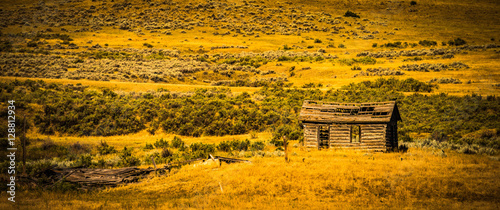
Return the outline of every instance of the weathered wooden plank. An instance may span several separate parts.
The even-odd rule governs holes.
[[[365,138],[363,139],[378,138],[385,138],[387,137],[383,134],[374,134],[364,135],[362,134],[360,138],[362,139]]]
[[[351,135],[349,134],[330,134],[330,137],[333,138],[341,137],[342,138],[346,137],[350,138]]]
[[[386,142],[386,139],[382,138],[374,138],[366,139],[368,138],[363,138],[359,140],[362,142]]]
[[[381,138],[382,139],[386,139],[386,136],[382,135],[362,135],[360,139],[377,139]]]
[[[361,133],[364,134],[369,134],[367,135],[374,134],[384,134],[387,132],[384,130],[372,130],[368,131],[361,129]]]
[[[331,139],[336,138],[350,138],[350,135],[330,135],[330,137]]]
[[[385,146],[385,144],[383,143],[362,143],[359,145],[373,146]]]
[[[333,138],[330,138],[330,141],[351,141],[351,138],[347,137],[337,137]]]
[[[365,125],[360,125],[361,128],[367,130],[384,130],[386,129],[385,126],[381,126]]]
[[[359,143],[332,143],[332,145],[339,146],[359,146]]]
[[[352,134],[348,133],[330,133],[330,136],[349,136]]]
[[[340,140],[330,141],[332,143],[350,143],[352,142],[348,139],[344,139]]]
[[[384,140],[361,140],[362,143],[377,143],[384,144],[387,142]]]
[[[385,127],[388,125],[384,124],[380,123],[381,124],[361,124],[362,127],[369,128],[374,128]]]
[[[347,133],[348,134],[352,131],[350,129],[348,130],[331,130],[330,133],[337,133],[346,134]]]

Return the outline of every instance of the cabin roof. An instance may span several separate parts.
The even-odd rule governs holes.
[[[342,103],[332,102],[316,101],[304,100],[299,117],[300,122],[321,123],[386,123],[400,121],[402,120],[400,116],[396,101],[359,103]]]

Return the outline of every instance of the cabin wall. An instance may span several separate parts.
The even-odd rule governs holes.
[[[335,147],[346,147],[351,145],[350,138],[350,125],[340,124],[331,124],[330,127],[330,140],[329,144],[330,148]]]
[[[319,147],[318,143],[319,133],[319,125],[313,124],[304,124],[304,146],[309,147],[317,148]]]
[[[365,149],[377,151],[386,151],[387,147],[386,145],[387,139],[387,124],[362,124],[361,126],[360,124],[361,132],[361,136],[359,146],[361,149]]]
[[[391,135],[388,135],[388,131],[393,129],[393,127],[386,124],[330,124],[329,143],[329,148],[341,148],[364,149],[374,151],[386,151],[387,149],[392,147]],[[304,131],[304,145],[307,147],[318,148],[319,146],[318,142],[319,138],[319,128],[320,124],[305,124]],[[360,142],[351,142],[351,125],[356,125],[360,126]]]
[[[362,149],[378,151],[386,151],[386,134],[387,124],[331,124],[330,127],[330,147],[340,147],[356,149]],[[351,142],[351,126],[354,125],[360,126],[360,142]]]
[[[397,127],[397,123],[390,123],[387,127],[386,146],[388,150],[398,148],[398,144]]]

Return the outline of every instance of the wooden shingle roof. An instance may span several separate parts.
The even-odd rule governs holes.
[[[300,122],[321,123],[388,123],[392,121],[402,121],[395,101],[362,103],[341,103],[333,102],[313,101],[305,100],[303,103],[299,118]]]

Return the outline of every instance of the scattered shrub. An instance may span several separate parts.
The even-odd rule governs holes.
[[[4,40],[0,40],[0,52],[8,52],[12,51],[12,49],[13,47],[11,42],[9,41]]]
[[[116,152],[115,148],[112,146],[108,145],[105,141],[101,141],[100,145],[97,146],[98,153],[101,155],[111,154]]]
[[[299,128],[301,127],[296,126],[296,127],[288,125],[282,125],[277,128],[273,134],[273,136],[270,142],[270,143],[275,145],[276,146],[283,146],[283,139],[281,139],[285,136],[288,140],[297,140],[301,141],[303,138],[303,130]]]
[[[224,142],[220,142],[217,146],[217,150],[224,152],[230,152],[231,150],[231,143],[228,141],[222,141]]]
[[[381,47],[394,48],[403,48],[407,46],[404,46],[402,42],[398,41],[397,42],[389,43],[391,42],[383,44],[382,43]]]
[[[165,148],[169,147],[169,142],[167,140],[163,140],[163,138],[159,139],[161,140],[157,140],[154,144],[155,148],[159,149],[160,148]]]
[[[428,83],[432,83],[447,84],[462,84],[462,83],[459,79],[451,78],[447,78],[444,77],[440,78],[434,78],[429,81],[428,82]]]
[[[146,143],[145,147],[144,148],[145,150],[149,150],[154,149],[153,145],[151,144]]]
[[[193,158],[206,158],[211,154],[215,152],[216,146],[213,144],[204,144],[200,142],[198,142],[190,145],[189,147],[191,151],[191,156],[192,154]]]
[[[184,141],[182,141],[179,137],[175,136],[174,137],[172,141],[172,147],[175,148],[181,148],[185,147],[185,145]]]
[[[52,140],[48,139],[46,140],[42,143],[41,148],[43,150],[49,150],[55,147],[56,147],[56,145]]]
[[[72,153],[77,154],[86,153],[90,152],[90,149],[88,145],[83,145],[78,142],[77,142],[70,145],[70,149]]]
[[[456,46],[465,45],[467,42],[464,40],[460,38],[456,38],[456,39],[448,41],[448,45],[452,45]]]
[[[135,166],[140,165],[140,161],[137,157],[133,156],[132,155],[132,149],[127,149],[127,147],[124,147],[119,156],[120,158],[118,165],[126,167]]]
[[[78,167],[87,168],[92,166],[92,156],[89,154],[85,154],[80,156],[79,157],[72,165],[72,167]]]
[[[173,156],[173,152],[166,148],[165,147],[162,151],[161,156],[163,158],[165,158]]]
[[[377,63],[376,59],[373,58],[369,56],[365,56],[367,57],[357,58],[359,59],[354,58],[348,59],[340,59],[338,60],[339,64],[344,65],[351,66],[354,64],[358,63],[366,65],[372,65]]]
[[[437,42],[436,41],[422,40],[421,42],[420,40],[418,44],[422,46],[428,47],[429,46],[437,46]]]
[[[27,43],[27,47],[38,47],[38,45],[36,41],[30,41]]]
[[[264,142],[260,141],[256,141],[256,142],[251,143],[250,147],[252,151],[259,151],[264,149],[265,147],[265,146]]]
[[[311,83],[307,83],[302,86],[302,88],[316,88],[316,84],[312,82]]]
[[[344,17],[348,17],[359,18],[361,17],[357,14],[348,10],[344,15]]]

